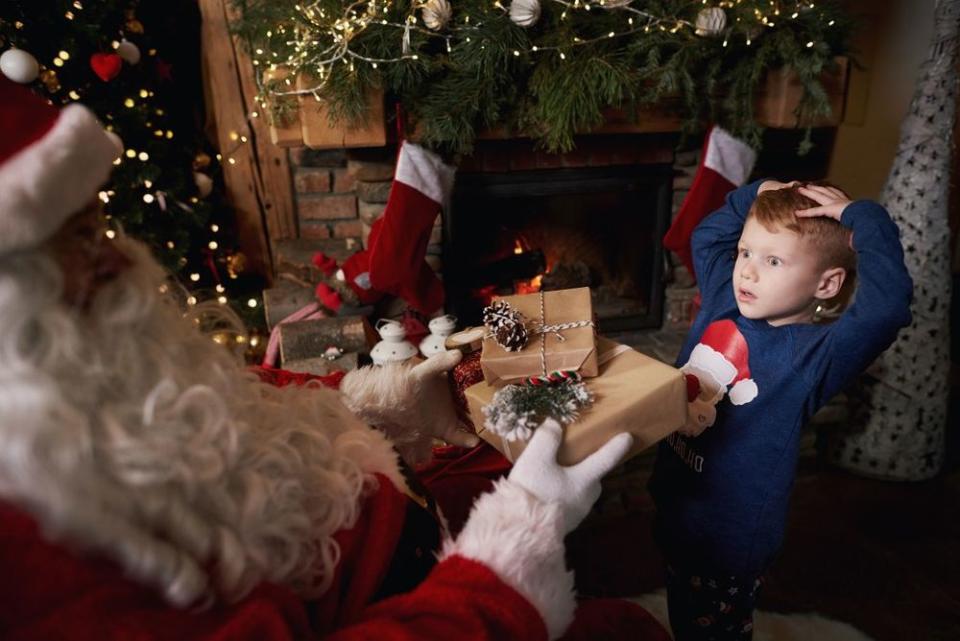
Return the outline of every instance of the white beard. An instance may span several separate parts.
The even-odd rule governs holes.
[[[340,554],[332,534],[356,522],[362,496],[374,486],[371,461],[396,461],[387,440],[358,421],[330,390],[277,389],[260,383],[223,349],[201,333],[158,288],[165,281],[161,268],[138,243],[122,239],[124,251],[134,259],[134,268],[103,287],[85,313],[61,303],[62,277],[54,262],[40,251],[0,257],[0,496],[33,514],[49,537],[110,557],[135,578],[159,588],[173,604],[188,605],[219,597],[233,602],[263,580],[286,584],[305,597],[317,597],[327,589]]]

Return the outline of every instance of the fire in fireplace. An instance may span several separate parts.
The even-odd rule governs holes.
[[[663,287],[663,254],[661,239],[669,222],[673,167],[667,163],[543,169],[502,173],[459,173],[452,201],[444,220],[444,276],[449,309],[465,324],[479,323],[481,309],[494,296],[585,286],[592,288],[594,310],[602,331],[620,331],[661,326]]]

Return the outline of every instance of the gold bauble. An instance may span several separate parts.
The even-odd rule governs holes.
[[[200,170],[205,169],[210,166],[212,160],[210,156],[204,152],[200,152],[195,155],[193,162],[193,170]]]
[[[236,252],[226,258],[226,262],[228,273],[231,278],[237,278],[240,274],[244,272],[247,266],[247,257],[241,252]]]
[[[47,91],[54,93],[58,92],[61,88],[60,82],[56,72],[50,69],[46,69],[41,72],[39,76]]]

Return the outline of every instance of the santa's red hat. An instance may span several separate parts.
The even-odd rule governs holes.
[[[697,360],[697,366],[713,373],[722,384],[731,386],[728,391],[728,396],[732,404],[741,405],[750,402],[757,396],[758,390],[756,383],[750,376],[749,363],[749,351],[746,341],[732,320],[726,319],[712,322],[706,329],[691,355],[691,362]]]
[[[0,74],[0,212],[0,253],[37,246],[53,235],[69,216],[82,210],[109,176],[114,161],[121,151],[118,138],[107,133],[88,109],[74,103],[62,109],[52,106],[25,87],[15,83]]]

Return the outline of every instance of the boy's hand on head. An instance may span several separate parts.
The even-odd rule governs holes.
[[[792,187],[800,184],[799,181],[782,182],[774,180],[769,180],[762,182],[758,189],[758,194],[771,190],[778,190]]]
[[[841,190],[835,187],[816,185],[804,185],[799,188],[799,193],[818,203],[817,207],[796,211],[797,217],[805,217],[826,216],[840,221],[842,213],[846,207],[851,202],[848,196]]]

